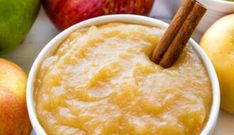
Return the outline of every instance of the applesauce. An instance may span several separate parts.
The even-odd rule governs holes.
[[[212,99],[211,84],[206,70],[198,55],[190,45],[186,47],[177,61],[171,68],[165,69],[153,63],[149,58],[164,31],[160,28],[134,24],[119,23],[117,22],[79,29],[73,32],[62,42],[54,53],[42,62],[37,73],[34,96],[36,112],[41,125],[48,134],[65,135],[73,134],[80,135],[198,135],[201,131],[208,118]]]

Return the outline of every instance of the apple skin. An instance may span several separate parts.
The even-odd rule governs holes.
[[[0,58],[0,111],[0,134],[3,135],[29,135],[32,129],[32,128],[28,115],[26,103],[26,85],[27,77],[23,70],[15,64],[11,62],[4,59]]]
[[[200,44],[201,46],[208,55],[210,58],[216,70],[219,79],[221,94],[221,108],[229,112],[234,113],[234,14],[232,14],[224,17],[215,22],[207,31],[202,38]]]
[[[40,6],[40,0],[0,0],[0,55],[1,55],[12,50],[22,43],[26,37],[34,22],[37,16]]]
[[[61,30],[65,29],[74,24],[82,21],[87,19],[103,15],[114,14],[132,14],[147,15],[150,11],[154,2],[154,0],[42,0],[42,3],[47,13],[57,28]]]

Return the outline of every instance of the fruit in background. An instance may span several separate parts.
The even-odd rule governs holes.
[[[0,0],[0,55],[15,48],[17,46],[24,40],[32,25],[37,15],[40,5],[40,0]]]
[[[32,128],[30,122],[27,111],[26,102],[26,85],[27,77],[23,70],[15,64],[9,61],[0,58],[0,134],[3,135],[29,135],[30,133]]]
[[[132,14],[147,15],[150,11],[154,2],[154,0],[42,0],[42,3],[47,13],[53,22],[56,26],[58,28],[61,30],[65,29],[70,26],[81,21],[94,17],[110,14]]]
[[[212,61],[216,70],[219,79],[221,91],[221,107],[225,110],[234,113],[234,14],[232,14],[224,17],[219,20],[212,25],[207,31],[202,38],[200,43],[202,48],[203,48],[208,55]]]

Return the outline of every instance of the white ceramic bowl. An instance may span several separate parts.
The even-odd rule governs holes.
[[[234,0],[233,2],[229,1],[221,0],[196,0],[198,1],[204,5],[207,9],[207,11],[206,13],[199,24],[197,28],[195,33],[194,33],[193,37],[197,37],[197,40],[199,40],[203,33],[216,21],[220,18],[228,14],[234,13]],[[173,3],[173,9],[175,9],[171,11],[173,11],[172,16],[173,17],[179,7],[183,1],[184,0],[174,0],[177,1]],[[171,0],[167,0],[165,1],[169,1]],[[168,4],[170,5],[169,2]]]
[[[41,62],[47,57],[51,55],[58,46],[61,41],[66,38],[69,34],[75,30],[83,27],[105,23],[114,22],[118,21],[131,23],[138,24],[142,24],[146,25],[157,26],[163,28],[165,28],[169,25],[159,20],[147,17],[140,16],[134,15],[107,15],[109,16],[104,16],[95,18],[76,24],[60,33],[47,44],[42,50],[39,54],[34,62],[30,72],[29,74],[27,86],[27,105],[30,119],[33,127],[36,134],[41,135],[42,135],[46,134],[39,122],[36,115],[35,108],[34,104],[35,105],[33,96],[34,88],[34,83],[37,71]],[[211,81],[213,94],[211,110],[209,116],[209,118],[206,124],[201,133],[201,135],[210,135],[212,132],[215,126],[219,111],[220,99],[219,85],[215,70],[211,62],[207,56],[199,46],[196,42],[191,39],[190,39],[189,43],[195,50],[199,55],[203,62],[208,72]]]
[[[203,19],[199,25],[197,29],[200,33],[204,33],[212,24],[220,18],[228,14],[233,13],[234,13],[234,2],[222,0],[197,0],[199,1],[208,9],[206,14]]]

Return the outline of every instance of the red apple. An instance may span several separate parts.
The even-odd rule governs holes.
[[[31,131],[32,127],[29,119],[26,104],[26,88],[27,76],[23,70],[17,65],[14,63],[4,59],[0,58],[0,135],[29,135]]]
[[[132,14],[147,15],[150,11],[154,2],[154,0],[42,0],[43,5],[47,13],[53,22],[56,26],[58,29],[62,30],[74,24],[87,19],[103,15],[112,14]]]

